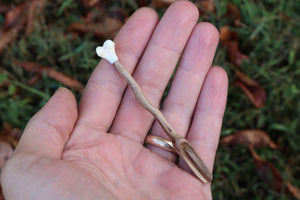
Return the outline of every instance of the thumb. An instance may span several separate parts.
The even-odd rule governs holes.
[[[32,118],[28,123],[25,129],[18,145],[15,152],[16,154],[21,153],[29,153],[41,156],[47,156],[58,159],[61,157],[65,144],[69,137],[73,129],[75,123],[77,119],[78,114],[76,101],[73,94],[69,90],[65,88],[59,88],[42,109],[36,114]]]

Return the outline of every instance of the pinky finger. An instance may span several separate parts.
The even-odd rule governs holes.
[[[188,134],[187,139],[195,149],[209,169],[212,171],[216,150],[218,145],[221,128],[223,119],[223,115],[225,110],[227,96],[228,80],[226,72],[222,68],[218,67],[212,67],[208,73],[198,100],[192,124]],[[189,171],[188,167],[180,160],[179,166],[188,171]]]

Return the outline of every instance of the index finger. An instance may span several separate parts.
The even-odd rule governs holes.
[[[79,106],[79,118],[78,123],[87,126],[105,131],[109,128],[114,118],[126,86],[126,81],[122,79],[112,65],[105,60],[102,60],[92,74],[88,82]],[[142,8],[133,14],[133,15],[126,23],[119,32],[114,41],[116,44],[116,51],[120,60],[131,74],[133,72],[156,26],[158,20],[158,16],[154,10],[147,8]]]

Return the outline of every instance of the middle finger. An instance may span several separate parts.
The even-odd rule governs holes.
[[[133,76],[143,91],[145,96],[154,106],[158,106],[164,90],[191,33],[198,19],[198,10],[193,4],[187,1],[180,1],[171,5],[158,25]],[[150,128],[153,121],[153,116],[138,103],[131,89],[127,89],[125,93],[124,98],[117,113],[115,120],[111,128],[112,133],[123,136],[140,143],[143,143],[145,135]]]

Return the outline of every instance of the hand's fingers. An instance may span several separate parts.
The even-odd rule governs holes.
[[[209,72],[204,83],[196,108],[192,124],[188,134],[187,139],[199,154],[202,159],[209,169],[212,170],[216,151],[218,144],[223,118],[223,116],[226,104],[227,94],[228,80],[226,72],[222,68],[218,67],[212,67]],[[182,161],[178,164],[182,167],[187,170],[189,170]]]
[[[204,79],[212,63],[219,38],[218,30],[212,25],[208,23],[200,23],[195,27],[184,52],[173,81],[171,89],[163,105],[163,113],[167,120],[172,126],[181,136],[185,137],[190,126],[191,120]],[[158,147],[152,145],[148,145],[148,148],[152,151],[162,156],[171,161],[175,161],[176,158],[173,153],[168,152]],[[159,123],[156,122],[153,127],[151,134],[159,136],[170,140],[161,127]]]
[[[120,103],[124,91],[126,86],[126,81],[120,77],[118,73],[110,63],[103,59],[99,64],[91,76],[85,89],[79,108],[79,119],[78,124],[83,124],[86,126],[100,130],[104,132],[110,127]],[[136,66],[150,38],[158,20],[157,14],[152,9],[146,8],[142,8],[135,12],[132,16],[126,23],[119,32],[114,41],[116,44],[116,51],[120,61],[131,73]],[[75,131],[71,138],[77,137],[77,132]]]
[[[167,83],[176,65],[182,51],[198,19],[198,10],[193,4],[187,1],[180,1],[171,5],[158,25],[134,74],[134,77],[142,89],[146,97],[154,106],[158,106],[160,100]],[[145,136],[153,121],[152,115],[145,110],[136,100],[130,88],[126,92],[123,100],[110,132],[124,136],[138,142],[143,143]]]
[[[58,159],[61,157],[66,141],[67,141],[77,119],[77,104],[75,99],[72,93],[68,90],[64,88],[60,88],[47,103],[29,122],[24,132],[16,149],[15,153],[28,153],[40,156],[47,156]]]

